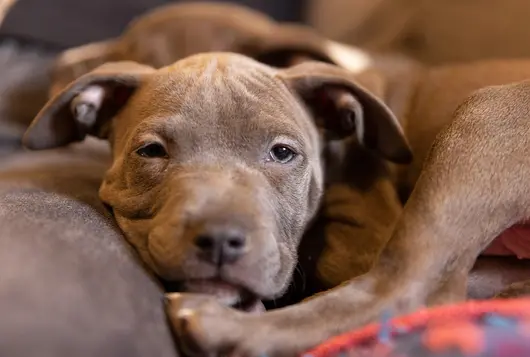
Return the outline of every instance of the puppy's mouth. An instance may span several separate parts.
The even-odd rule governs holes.
[[[219,278],[209,278],[207,279],[189,279],[178,284],[178,289],[182,292],[204,294],[210,295],[214,297],[220,302],[225,305],[243,311],[251,313],[259,313],[264,311],[265,309],[259,297],[251,292],[247,289],[241,286],[236,285]]]

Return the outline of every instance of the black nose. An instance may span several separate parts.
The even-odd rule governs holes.
[[[194,242],[199,251],[199,257],[214,264],[219,265],[233,263],[242,257],[247,252],[247,244],[245,236],[236,230],[225,229],[221,230],[217,229],[212,229],[203,232],[195,237]]]

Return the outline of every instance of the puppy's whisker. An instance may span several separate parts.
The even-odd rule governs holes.
[[[295,268],[295,272],[297,272],[300,276],[302,284],[302,291],[305,291],[306,287],[306,275],[301,265],[297,265]],[[296,282],[296,279],[293,279],[294,282]]]

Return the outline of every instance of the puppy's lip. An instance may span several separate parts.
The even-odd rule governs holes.
[[[211,295],[217,298],[222,304],[244,310],[249,306],[253,309],[257,301],[259,301],[258,297],[243,287],[229,282],[220,278],[210,278],[206,279],[190,279],[183,282],[182,285],[185,291],[191,293],[198,293]]]
[[[212,278],[208,279],[191,279],[183,282],[183,287],[186,292],[195,293],[206,294],[214,296],[226,305],[232,306],[238,303],[241,299],[241,295],[243,292],[243,288],[218,278]]]

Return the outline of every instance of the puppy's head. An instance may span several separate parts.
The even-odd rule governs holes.
[[[109,63],[78,79],[50,101],[38,115],[24,137],[24,144],[31,149],[46,149],[81,140],[87,135],[108,138],[113,150],[113,164],[106,174],[100,192],[101,199],[111,207],[122,230],[147,264],[164,280],[180,282],[185,291],[211,293],[232,306],[244,299],[273,298],[282,293],[287,286],[297,260],[297,247],[306,226],[316,212],[322,192],[323,182],[321,147],[323,137],[343,137],[354,135],[361,144],[385,158],[396,161],[407,161],[410,153],[395,118],[383,104],[356,83],[346,78],[343,70],[330,65],[309,62],[283,70],[274,69],[241,55],[226,53],[210,53],[192,56],[158,70],[131,62]]]

